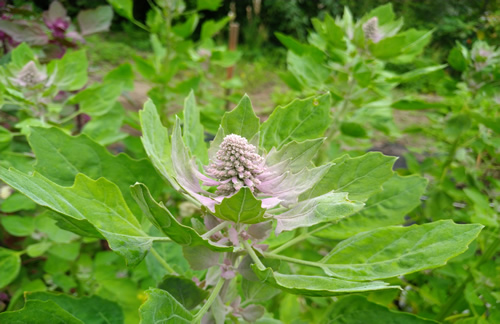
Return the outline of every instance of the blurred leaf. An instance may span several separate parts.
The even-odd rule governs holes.
[[[35,229],[35,218],[28,216],[5,216],[0,218],[0,222],[4,228],[9,234],[20,237],[27,236],[31,235]],[[33,202],[24,196],[19,194],[19,195],[33,203]]]
[[[223,28],[224,28],[229,21],[231,20],[228,16],[217,21],[213,20],[208,20],[203,23],[201,29],[201,33],[200,38],[202,41],[211,38],[216,34]]]
[[[341,132],[345,135],[357,138],[365,138],[367,137],[367,133],[365,129],[361,124],[353,122],[342,122],[340,128]]]
[[[96,8],[80,11],[78,14],[77,19],[80,29],[81,34],[85,36],[91,34],[104,31],[108,31],[112,21],[113,15],[113,9],[109,6],[100,6]]]
[[[57,86],[59,90],[71,91],[80,90],[87,82],[88,78],[87,74],[88,64],[86,53],[84,50],[70,52],[65,54],[62,59],[56,60],[52,60],[47,67],[48,74],[53,74],[53,84]]]
[[[126,18],[133,20],[133,1],[131,0],[108,0],[108,3],[110,3],[119,15],[123,16]]]
[[[466,70],[468,65],[468,53],[467,49],[462,46],[463,45],[457,43],[457,44],[450,52],[448,56],[447,60],[451,67],[458,71],[462,72]]]
[[[133,72],[132,67],[129,63],[125,63],[120,65],[109,72],[105,75],[103,79],[104,83],[121,83],[123,90],[131,91],[134,87],[134,79],[135,77]]]
[[[69,100],[71,104],[79,104],[79,110],[83,113],[85,113],[91,116],[101,116],[107,114],[112,109],[116,102],[122,91],[122,85],[119,83],[105,83],[103,84],[96,84],[80,92]]]
[[[20,252],[11,250],[1,247],[0,248],[0,288],[3,288],[13,281],[17,276],[19,272],[21,267],[21,263]],[[2,319],[2,315],[0,312],[0,320]]]
[[[445,64],[441,64],[443,65],[430,66],[418,69],[415,69],[411,71],[388,79],[389,82],[402,82],[400,83],[411,81],[422,76],[444,69],[447,65]]]
[[[172,31],[179,36],[183,38],[187,38],[188,37],[193,33],[197,26],[199,21],[199,17],[196,13],[191,15],[182,23],[175,24],[172,28]]]
[[[197,10],[208,10],[215,11],[221,6],[222,2],[222,0],[197,0]]]
[[[7,213],[11,213],[20,211],[25,210],[32,210],[36,209],[36,204],[28,198],[23,195],[19,193],[14,193],[2,202],[0,206],[0,211]]]
[[[438,102],[428,102],[420,100],[408,99],[402,99],[393,103],[392,103],[391,107],[400,110],[414,110],[433,109],[446,108],[447,106],[446,104]]]

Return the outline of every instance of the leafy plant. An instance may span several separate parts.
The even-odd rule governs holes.
[[[139,309],[142,324],[156,321],[199,322],[203,319],[223,323],[225,319],[244,322],[278,318],[286,322],[286,312],[275,314],[265,307],[279,300],[286,304],[291,293],[305,297],[308,302],[323,303],[323,312],[311,312],[314,306],[306,307],[304,319],[315,322],[335,321],[338,307],[346,307],[346,317],[361,318],[347,306],[349,299],[334,300],[317,298],[365,292],[381,297],[387,289],[398,293],[399,276],[443,265],[450,259],[464,252],[484,226],[476,224],[459,224],[446,220],[422,225],[402,226],[405,214],[417,206],[426,181],[417,176],[403,177],[394,174],[391,168],[395,158],[372,152],[356,158],[344,156],[332,162],[315,166],[311,161],[325,140],[321,137],[331,121],[329,94],[295,101],[284,107],[278,107],[262,125],[257,117],[247,96],[243,97],[235,109],[224,114],[217,135],[208,148],[204,141],[199,109],[192,93],[185,99],[183,120],[176,118],[171,137],[151,100],[147,102],[140,114],[144,148],[156,171],[198,209],[194,216],[180,220],[159,200],[162,184],[147,160],[134,161],[123,155],[113,157],[103,153],[99,145],[84,137],[70,137],[56,128],[35,130],[54,140],[53,146],[65,148],[57,154],[41,154],[33,175],[14,169],[0,168],[0,178],[38,204],[52,210],[58,225],[85,237],[104,238],[111,249],[126,259],[128,266],[145,267],[155,278],[146,291],[147,299]],[[95,305],[98,299],[67,300],[67,296],[28,294],[24,309],[0,314],[0,320],[41,317],[34,310],[43,307],[52,315],[58,314],[68,322],[83,320],[79,311],[67,313],[71,303]],[[404,319],[418,323],[430,322],[410,314],[396,313],[363,298],[353,296],[364,308],[373,310],[371,316],[382,316],[395,321]],[[84,156],[98,156],[99,168],[90,163],[77,163],[84,147],[89,153]],[[8,250],[1,252],[15,265],[22,252]],[[64,166],[57,175],[43,165],[55,163]],[[183,257],[171,257],[177,249],[181,246]],[[143,164],[138,174],[132,166]],[[31,139],[34,151],[40,143]]]

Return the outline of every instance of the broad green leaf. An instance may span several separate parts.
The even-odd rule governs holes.
[[[254,263],[252,267],[258,278],[263,282],[289,293],[307,296],[332,296],[369,291],[399,288],[396,286],[391,286],[387,283],[379,281],[367,282],[357,282],[321,276],[292,275],[275,272],[270,268],[261,270]]]
[[[103,79],[104,83],[121,83],[123,89],[128,91],[133,90],[134,86],[134,73],[132,67],[128,62],[117,67],[106,74]]]
[[[255,114],[253,110],[250,98],[245,94],[236,107],[230,112],[226,112],[223,117],[221,123],[225,135],[234,134],[239,135],[246,138],[248,141],[252,140],[253,136],[258,133],[260,124],[259,118]]]
[[[28,255],[29,256],[33,258],[38,257],[44,254],[51,246],[51,242],[45,241],[29,245],[26,250]]]
[[[204,130],[202,125],[200,122],[200,113],[196,103],[193,90],[192,90],[186,99],[185,98],[184,105],[184,117],[183,138],[185,143],[190,150],[191,154],[204,164],[208,164],[208,158],[207,147],[204,141]]]
[[[141,320],[140,324],[179,324],[183,323],[190,324],[193,317],[191,313],[166,291],[153,288],[146,291],[148,298],[147,300],[139,309]]]
[[[320,138],[318,139],[307,140],[300,142],[292,141],[285,145],[279,150],[274,149],[273,147],[266,157],[266,165],[272,166],[284,161],[287,161],[286,166],[283,167],[284,170],[288,170],[294,173],[301,171],[305,167],[311,165],[311,162],[326,138]]]
[[[353,214],[363,208],[364,204],[348,199],[348,193],[344,192],[335,193],[331,192],[305,201],[300,202],[287,211],[273,217],[277,220],[276,232],[289,231],[301,227],[309,227],[319,223],[330,222],[336,222]]]
[[[468,246],[478,235],[484,226],[479,224],[456,224],[450,220],[444,220],[422,225],[413,225],[409,227],[402,227],[392,226],[361,233],[341,242],[325,257],[321,261],[324,265],[324,271],[331,276],[352,280],[372,280],[389,278],[422,270],[442,266],[450,259],[466,251]]]
[[[447,106],[448,105],[438,102],[428,102],[420,100],[412,99],[402,99],[395,102],[391,105],[391,107],[399,110],[418,110],[427,109],[446,108]]]
[[[197,10],[208,10],[215,11],[221,6],[222,2],[222,0],[197,0]]]
[[[198,287],[195,282],[190,279],[182,277],[171,275],[167,275],[157,287],[166,291],[176,300],[183,305],[186,309],[190,310],[194,308],[198,305],[208,296],[208,292]]]
[[[20,252],[7,249],[0,247],[0,289],[6,286],[16,278],[20,270],[21,264]],[[1,313],[0,318],[1,320]]]
[[[113,155],[105,148],[91,140],[85,135],[71,136],[56,128],[33,128],[28,139],[37,159],[34,169],[44,176],[62,186],[69,186],[73,184],[76,174],[82,173],[93,179],[104,177],[117,185],[120,189],[129,206],[134,213],[141,213],[130,193],[129,186],[137,182],[146,183],[156,196],[162,189],[163,182],[158,177],[147,159],[135,160],[125,154]]]
[[[405,45],[406,36],[399,34],[392,37],[387,37],[376,43],[371,43],[369,47],[372,54],[377,58],[381,60],[388,60],[396,57],[400,55],[402,51],[406,44]]]
[[[344,39],[344,32],[341,27],[338,26],[333,18],[327,13],[324,20],[325,33],[324,35],[331,46],[335,48],[346,49],[346,45]]]
[[[24,236],[28,236],[32,234],[35,229],[35,218],[28,216],[5,216],[1,218],[0,217],[0,221],[2,225],[7,232],[12,235],[21,237]],[[20,195],[24,198],[29,199],[24,196]],[[30,200],[31,204],[33,202]]]
[[[78,220],[87,220],[107,239],[111,248],[127,259],[130,265],[136,265],[142,260],[153,242],[153,238],[146,235],[135,217],[130,211],[118,187],[104,178],[100,178],[95,181],[82,174],[77,174],[74,185],[70,187],[62,187],[37,173],[30,176],[13,169],[7,170],[0,167],[0,178],[14,188],[27,196],[38,204],[51,209],[70,218]]]
[[[200,37],[202,41],[206,40],[211,38],[216,34],[223,28],[224,28],[229,21],[230,21],[230,17],[226,17],[216,21],[214,20],[208,20],[203,23],[201,29],[201,33]]]
[[[176,34],[181,37],[186,38],[192,34],[196,28],[198,24],[199,20],[199,16],[195,13],[195,14],[190,15],[188,19],[185,22],[176,24],[172,27],[172,31]]]
[[[77,18],[78,23],[80,28],[80,32],[83,36],[99,32],[108,31],[112,21],[113,15],[113,9],[109,6],[100,6],[93,9],[83,10],[78,13]]]
[[[333,161],[334,164],[323,177],[320,181],[315,184],[310,190],[301,195],[300,199],[303,200],[319,196],[332,191],[349,193],[349,199],[359,201],[364,201],[376,192],[380,191],[382,184],[390,178],[393,174],[392,167],[396,158],[390,156],[386,156],[378,152],[371,152],[359,157],[351,158],[345,155]]]
[[[261,126],[261,144],[268,152],[273,146],[279,149],[284,145],[292,141],[302,141],[320,137],[331,123],[330,110],[330,94],[328,93],[318,97],[312,97],[302,100],[296,100],[284,107],[277,107],[266,121]]]
[[[103,324],[122,324],[124,320],[122,309],[115,303],[102,298],[98,296],[85,296],[80,298],[76,298],[72,296],[63,294],[44,292],[25,293],[26,301],[53,301],[61,308],[84,323]]]
[[[311,89],[322,90],[326,81],[330,76],[330,70],[323,64],[323,59],[309,52],[300,56],[291,51],[288,51],[287,56],[287,65],[289,70],[304,88]]]
[[[53,60],[48,66],[48,70],[49,74],[53,74],[53,84],[57,86],[59,90],[72,91],[81,89],[87,82],[88,77],[87,75],[88,63],[85,51],[83,49],[65,54],[61,60]]]
[[[279,293],[280,293],[280,290],[259,281],[252,281],[242,278],[241,283],[241,290],[242,290],[245,302],[260,302],[265,301],[270,299]]]
[[[372,10],[364,16],[363,15],[362,21],[366,21],[373,17],[377,17],[379,22],[379,25],[383,25],[389,23],[395,19],[395,15],[393,10],[392,3],[387,3],[387,4],[379,6]]]
[[[457,43],[457,44],[450,52],[448,56],[447,60],[451,67],[458,71],[462,72],[466,70],[468,65],[468,52],[466,48],[461,45],[462,44]]]
[[[259,223],[265,220],[263,216],[266,210],[261,207],[262,202],[255,197],[249,188],[245,187],[238,191],[235,195],[227,198],[224,198],[220,204],[215,205],[215,216],[221,219],[232,221],[236,223],[253,224]]]
[[[111,82],[109,83],[105,83],[92,86],[80,92],[69,100],[70,103],[74,104],[78,103],[81,112],[93,116],[102,116],[109,112],[115,104],[122,91],[122,84]]]
[[[357,138],[366,138],[367,136],[367,132],[364,127],[360,124],[355,122],[342,122],[340,128],[341,132],[345,135]]]
[[[118,14],[125,17],[126,18],[133,20],[133,1],[131,0],[108,0],[108,3],[110,3]]]
[[[411,81],[422,76],[444,69],[447,65],[444,64],[440,65],[430,66],[418,69],[415,69],[411,71],[388,79],[389,82],[406,82]]]
[[[23,308],[19,310],[0,313],[0,322],[3,323],[30,324],[86,324],[75,317],[69,312],[60,307],[57,303],[51,300],[44,301],[38,300],[27,300]]]
[[[29,46],[24,42],[23,42],[12,50],[11,55],[11,63],[13,68],[18,70],[22,69],[25,65],[31,61],[35,61],[35,55],[34,53]]]
[[[13,193],[0,204],[0,211],[7,213],[11,213],[20,211],[25,210],[33,210],[36,208],[36,204],[32,201],[23,195],[19,193]]]
[[[358,233],[367,231],[387,226],[403,224],[408,213],[420,204],[420,198],[423,194],[426,188],[427,180],[416,175],[412,176],[404,177],[394,174],[395,175],[383,184],[381,192],[376,193],[368,199],[364,208],[359,212],[349,217],[326,229],[315,234],[317,236],[332,239],[346,239]]]
[[[201,237],[195,230],[178,222],[174,216],[162,205],[156,202],[151,196],[147,187],[142,184],[138,183],[131,187],[132,194],[142,209],[144,213],[152,223],[166,235],[179,244],[191,246],[204,246],[215,251],[231,251],[232,247],[222,246]]]
[[[171,153],[172,149],[167,128],[165,128],[162,124],[156,108],[152,100],[150,99],[144,104],[144,108],[139,113],[142,131],[142,135],[141,139],[145,150],[152,163],[158,172],[177,190],[179,190],[179,186],[175,179],[175,173],[172,162]]]
[[[422,318],[410,313],[392,311],[381,305],[368,301],[366,297],[355,295],[343,297],[332,305],[327,312],[327,314],[323,320],[323,322],[333,324],[358,324],[373,323],[396,324],[427,324],[438,323],[432,320]]]
[[[125,111],[120,102],[116,102],[112,109],[106,114],[102,116],[98,116],[94,117],[88,122],[84,126],[81,133],[86,135],[96,142],[103,146],[107,146],[125,138],[129,135],[121,130],[122,124],[125,117]]]

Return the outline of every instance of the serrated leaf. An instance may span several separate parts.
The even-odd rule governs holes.
[[[391,286],[387,283],[379,281],[369,282],[357,282],[333,278],[321,276],[292,275],[275,272],[270,268],[261,270],[254,263],[252,267],[258,278],[265,283],[289,293],[307,296],[335,296],[360,292],[399,288],[396,286]]]
[[[283,170],[288,170],[294,173],[298,172],[311,164],[311,162],[324,141],[324,138],[320,138],[299,142],[293,141],[283,146],[280,150],[272,149],[271,150],[266,157],[266,166],[272,166],[284,161],[288,162],[283,166]]]
[[[231,111],[225,113],[222,119],[221,124],[223,130],[225,135],[235,134],[244,137],[249,141],[253,138],[254,135],[258,133],[260,125],[259,118],[255,115],[250,98],[245,94],[236,107]]]
[[[390,156],[386,156],[378,152],[371,152],[359,157],[351,158],[345,155],[333,161],[334,164],[323,177],[320,181],[315,184],[310,190],[301,195],[300,200],[308,199],[319,196],[332,191],[339,192],[349,192],[349,199],[359,201],[364,201],[376,192],[381,190],[381,185],[393,175],[392,166],[396,158]]]
[[[162,289],[166,291],[187,309],[190,310],[194,308],[198,305],[208,296],[208,292],[198,287],[195,282],[190,279],[182,277],[171,275],[165,276],[160,284],[158,284],[158,288]]]
[[[141,320],[140,324],[178,324],[182,323],[191,324],[193,317],[191,313],[180,304],[177,300],[164,290],[152,288],[146,291],[148,298],[147,300],[139,309]]]
[[[231,251],[232,247],[218,245],[207,239],[203,239],[195,230],[180,223],[174,217],[166,208],[155,201],[151,196],[147,187],[142,184],[138,183],[131,187],[132,194],[143,211],[150,221],[167,236],[171,238],[175,242],[182,245],[195,246],[204,246],[215,251]]]
[[[14,280],[17,276],[20,270],[21,264],[20,252],[7,249],[0,247],[0,289],[6,286]],[[1,313],[0,318],[1,320]]]
[[[364,296],[353,295],[351,296],[347,296],[332,304],[323,321],[332,324],[374,323],[395,324],[427,324],[438,323],[432,320],[422,318],[410,313],[392,311],[385,307],[367,300]]]
[[[202,125],[200,122],[200,113],[196,103],[193,90],[192,89],[188,96],[184,102],[184,117],[183,138],[185,143],[190,150],[191,153],[204,164],[208,164],[208,158],[207,147],[204,141],[204,130]]]
[[[75,317],[70,313],[59,306],[52,300],[43,301],[39,300],[28,300],[22,309],[15,311],[11,311],[0,313],[0,322],[5,323],[28,324],[45,324],[49,323],[54,324],[83,324],[85,323]]]
[[[427,180],[416,175],[412,176],[404,177],[394,174],[395,175],[383,184],[381,192],[376,193],[368,199],[364,208],[359,212],[341,221],[337,224],[315,234],[317,236],[332,239],[346,239],[356,234],[378,228],[394,225],[399,225],[404,223],[405,217],[408,213],[420,204],[420,199],[424,192],[427,184]]]
[[[86,296],[78,298],[68,295],[56,293],[40,292],[25,293],[27,302],[35,300],[40,301],[53,301],[61,308],[70,313],[70,314],[84,323],[103,324],[122,324],[124,320],[122,308],[115,303],[102,298],[98,296]]]
[[[273,146],[279,149],[284,145],[292,141],[302,141],[321,137],[324,132],[331,123],[330,110],[330,95],[326,94],[319,97],[312,97],[302,100],[296,100],[284,107],[277,107],[268,119],[261,126],[261,146],[269,151]]]
[[[479,224],[456,224],[450,219],[422,225],[413,225],[409,227],[400,227],[392,226],[361,233],[341,242],[325,257],[320,261],[325,265],[324,269],[326,273],[335,277],[353,280],[372,280],[389,278],[426,269],[442,266],[450,259],[466,251],[468,246],[478,235],[484,226]]]
[[[135,265],[142,260],[152,244],[153,238],[146,235],[125,202],[118,187],[104,178],[100,178],[95,181],[82,174],[78,174],[72,187],[62,187],[35,172],[31,177],[14,169],[7,170],[0,167],[0,178],[14,188],[27,196],[38,204],[49,208],[72,219],[88,221],[107,239],[111,248],[127,259],[130,265]]]
[[[71,136],[56,128],[33,128],[28,139],[37,159],[34,169],[44,176],[62,186],[68,186],[73,184],[76,174],[82,173],[93,179],[104,177],[117,185],[122,193],[132,211],[138,215],[141,211],[135,203],[130,193],[129,186],[137,182],[145,183],[156,196],[162,189],[163,183],[155,173],[149,161],[145,160],[135,160],[124,154],[114,156],[105,148],[91,140],[85,135]]]
[[[261,207],[262,203],[260,200],[256,199],[251,190],[246,187],[242,187],[237,193],[230,197],[224,198],[220,204],[215,205],[215,216],[221,219],[232,221],[236,223],[251,224],[255,224],[265,220],[263,216],[266,210]]]
[[[300,202],[287,211],[273,217],[278,220],[276,230],[277,232],[288,231],[301,227],[309,227],[319,223],[330,222],[336,222],[355,213],[362,208],[365,204],[348,199],[348,193],[342,192],[338,193],[330,193],[304,201]]]

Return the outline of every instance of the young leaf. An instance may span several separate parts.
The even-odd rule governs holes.
[[[382,191],[375,194],[368,199],[364,208],[359,212],[326,229],[315,234],[317,236],[332,239],[347,239],[355,234],[387,226],[404,224],[404,216],[420,204],[420,198],[424,193],[427,183],[426,179],[415,175],[404,177],[394,174],[393,177],[383,184]]]
[[[333,278],[321,276],[291,275],[274,272],[270,267],[263,270],[260,269],[253,263],[252,268],[260,280],[272,286],[289,293],[307,296],[336,296],[345,294],[387,289],[394,289],[398,286],[391,286],[387,283],[379,281],[367,282],[357,282]]]
[[[145,234],[137,220],[130,211],[122,196],[118,187],[104,178],[99,179],[95,181],[82,174],[77,174],[74,185],[70,187],[61,187],[35,172],[31,177],[14,169],[7,170],[0,167],[0,178],[14,188],[27,196],[38,204],[49,208],[59,213],[78,220],[86,219],[107,239],[111,248],[127,259],[130,265],[135,265],[141,261],[151,246],[153,239]]]
[[[389,179],[393,174],[392,167],[396,158],[390,156],[386,156],[378,152],[371,152],[359,157],[351,158],[345,155],[333,161],[334,164],[323,177],[320,181],[315,184],[310,190],[301,195],[300,199],[303,200],[322,195],[331,191],[340,192],[349,192],[349,199],[354,200],[364,201],[376,192],[380,190],[383,183]]]
[[[464,252],[472,241],[477,237],[483,226],[479,224],[456,224],[450,220],[444,220],[422,225],[415,225],[408,227],[386,227],[359,234],[341,242],[325,257],[320,261],[325,265],[324,269],[326,273],[335,277],[353,280],[373,280],[389,278],[426,269],[442,266],[450,259]]]
[[[53,301],[61,308],[69,313],[76,318],[80,320],[84,323],[107,324],[121,324],[124,320],[122,309],[115,303],[102,298],[98,296],[85,296],[80,298],[76,298],[72,296],[63,294],[42,292],[25,293],[26,301]]]
[[[309,227],[319,223],[330,222],[336,222],[353,214],[363,208],[364,204],[359,202],[348,200],[348,193],[343,192],[337,193],[332,192],[312,199],[300,202],[289,210],[281,214],[274,216],[278,221],[276,229],[277,232],[288,231],[301,227]]]
[[[292,141],[303,141],[308,139],[320,137],[331,123],[330,110],[330,96],[328,93],[316,98],[312,97],[304,100],[295,100],[287,106],[276,108],[269,118],[261,126],[261,144],[268,152],[273,146],[279,149],[284,145]]]
[[[183,323],[187,324],[191,324],[193,316],[188,310],[166,291],[153,288],[146,291],[148,298],[147,300],[139,309],[141,320],[140,324],[160,323],[165,324],[179,324]]]
[[[20,270],[21,264],[21,260],[19,252],[7,249],[0,247],[0,289],[6,286],[16,278]]]
[[[210,240],[202,238],[195,230],[190,227],[185,226],[178,222],[175,218],[166,208],[155,201],[151,196],[147,187],[142,184],[138,183],[131,187],[132,194],[143,211],[150,221],[167,236],[171,238],[175,242],[182,245],[195,246],[204,246],[214,251],[231,251],[233,247],[222,246],[211,242]]]
[[[215,216],[221,219],[232,221],[236,223],[253,224],[259,223],[265,221],[264,217],[265,209],[261,207],[262,203],[260,200],[256,199],[249,188],[243,187],[237,193],[230,197],[224,198],[220,204],[215,205]]]
[[[245,94],[236,107],[230,112],[226,112],[223,117],[221,123],[225,135],[234,134],[244,137],[249,141],[253,138],[254,135],[258,133],[260,124],[259,118],[255,114],[253,110],[251,102],[248,96]]]
[[[184,141],[192,154],[204,164],[208,164],[207,147],[204,141],[204,130],[202,125],[200,122],[200,113],[196,103],[193,91],[191,91],[187,97],[184,102],[184,118],[183,137]]]
[[[322,322],[333,324],[363,323],[406,324],[438,324],[435,321],[422,318],[410,313],[396,312],[378,304],[368,301],[365,296],[354,295],[343,297],[332,305],[327,312],[325,317]]]

